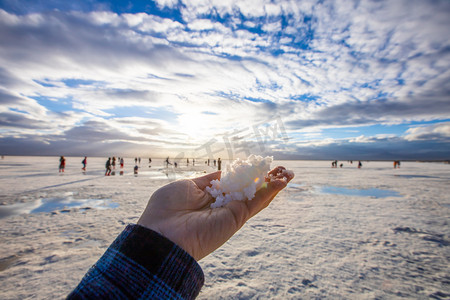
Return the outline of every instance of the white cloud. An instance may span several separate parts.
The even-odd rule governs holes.
[[[200,20],[196,20],[188,24],[189,29],[194,30],[200,31],[203,30],[210,30],[215,28],[215,24],[211,21],[207,19],[198,19]]]
[[[445,123],[440,123],[426,126],[422,126],[411,128],[406,131],[405,139],[409,141],[431,140],[435,140],[450,141],[450,122],[443,122]]]
[[[281,14],[282,10],[280,6],[272,3],[267,3],[269,4],[265,4],[264,7],[266,15],[271,16],[278,16]]]
[[[397,136],[392,134],[376,134],[378,135],[368,137],[363,135],[353,138],[349,138],[348,141],[350,143],[373,143],[381,141],[396,139],[397,139]]]
[[[178,4],[178,0],[155,0],[159,7],[163,8],[165,7],[172,8]]]
[[[279,32],[281,29],[281,24],[278,20],[277,22],[267,23],[262,27],[263,30],[267,32],[273,32],[271,33]]]

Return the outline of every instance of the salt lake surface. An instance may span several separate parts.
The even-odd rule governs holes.
[[[343,162],[343,168],[331,168],[330,161],[275,161],[272,166],[281,165],[293,170],[296,176],[266,209],[252,219],[222,247],[199,262],[205,274],[205,284],[198,299],[369,299],[424,298],[445,299],[450,297],[450,197],[448,190],[450,179],[450,165],[438,163],[403,162],[400,169],[393,169],[392,162],[364,162],[361,170],[353,163]],[[141,161],[138,176],[133,175],[134,158],[126,158],[122,176],[118,167],[114,176],[104,177],[105,158],[88,158],[87,172],[81,172],[81,157],[68,157],[64,174],[58,173],[59,157],[6,157],[0,163],[0,299],[47,299],[64,298],[77,284],[87,270],[102,254],[126,224],[136,222],[151,195],[157,188],[174,180],[194,177],[214,171],[214,167],[197,162],[195,166],[180,163],[178,168],[164,168],[163,160],[155,159],[149,165],[148,158]]]

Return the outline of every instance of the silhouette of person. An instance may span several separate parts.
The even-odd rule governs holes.
[[[108,160],[107,160],[105,165],[106,169],[105,176],[110,176],[111,172],[111,159],[109,156]]]
[[[60,159],[59,172],[64,172],[65,168],[66,161],[64,156],[61,156]]]
[[[86,155],[82,161],[83,166],[82,170],[85,171],[86,171],[87,159]]]
[[[169,164],[172,165],[169,160],[169,157],[167,157],[165,161],[166,166],[167,168]]]

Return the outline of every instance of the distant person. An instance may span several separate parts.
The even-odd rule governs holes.
[[[169,157],[167,157],[165,161],[166,168],[167,167],[170,165],[172,165],[169,160]]]
[[[86,171],[87,159],[86,155],[82,161],[83,166],[82,170],[85,171]]]
[[[341,169],[343,167],[343,163],[341,163],[340,166]]]
[[[120,159],[120,168],[123,169],[124,165],[124,160],[122,156]]]
[[[112,161],[112,167],[115,171],[116,162],[116,158],[117,157],[113,156]]]
[[[218,169],[220,172],[221,168],[222,162],[220,157],[219,159],[218,157]]]
[[[149,159],[149,164],[153,163],[152,162],[152,159],[150,157]]]
[[[216,160],[214,158],[213,163],[214,167],[216,167]]]
[[[139,168],[137,164],[136,164],[134,168],[134,175],[138,175],[138,170]]]
[[[137,157],[135,157],[135,164],[137,164]]]
[[[111,174],[111,158],[107,158],[109,159],[107,160],[105,165],[106,169],[105,176],[110,176]]]
[[[178,164],[177,162],[174,162],[174,167],[177,168]]]
[[[64,156],[62,156],[60,157],[59,172],[64,172],[65,168],[66,161]]]
[[[360,160],[358,163],[358,168],[361,168],[362,166],[362,164]]]
[[[195,165],[195,159],[192,159],[193,165],[194,167]]]
[[[222,208],[210,208],[207,204],[213,202],[212,197],[203,191],[212,181],[220,178],[221,172],[215,172],[202,177],[172,182],[160,188],[152,194],[145,209],[136,224],[129,224],[102,256],[87,272],[77,287],[68,295],[67,299],[109,299],[118,298],[141,299],[193,299],[198,296],[204,283],[204,274],[198,262],[220,247],[238,231],[247,221],[269,205],[275,197],[294,176],[283,175],[284,167],[278,167],[270,171],[273,180],[266,179],[267,186],[259,190],[251,201],[232,201]]]
[[[138,159],[140,165],[141,161],[141,158],[140,157]]]

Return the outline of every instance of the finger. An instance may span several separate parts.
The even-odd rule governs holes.
[[[247,204],[249,211],[250,218],[252,217],[262,210],[262,209],[266,208],[277,194],[280,191],[287,185],[287,182],[282,180],[277,180],[265,184],[255,195],[255,196],[252,200],[248,200]]]
[[[281,166],[278,166],[274,168],[268,173],[268,177],[273,176],[275,176],[280,173],[284,170],[285,170],[285,167]]]
[[[293,179],[294,175],[292,172],[285,172],[286,169],[283,167],[277,167],[269,172],[270,177],[269,178],[269,182],[266,182],[260,190],[259,189],[254,198],[247,203],[251,217],[255,215],[263,209],[267,207],[278,193],[287,186],[288,182]]]
[[[293,172],[285,170],[287,169],[281,166],[278,166],[270,171],[266,177],[264,181],[269,182],[275,179],[280,179],[287,178],[285,179],[289,182],[294,176]]]
[[[199,177],[192,179],[199,189],[204,190],[206,187],[212,185],[209,183],[213,180],[220,179],[221,173],[221,171],[217,171],[201,177]]]

